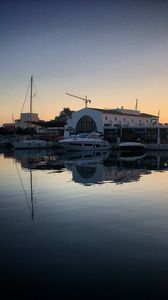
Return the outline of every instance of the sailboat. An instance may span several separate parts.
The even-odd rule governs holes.
[[[28,138],[30,139],[25,139],[18,141],[16,141],[13,143],[14,149],[40,149],[47,148],[51,145],[49,143],[43,140],[36,139],[32,139]],[[33,76],[31,76],[30,87],[30,131],[31,133],[32,123],[32,109],[33,87]]]

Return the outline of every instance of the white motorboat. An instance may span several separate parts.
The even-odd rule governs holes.
[[[140,151],[144,152],[146,149],[145,145],[141,143],[137,142],[121,142],[123,143],[119,143],[119,150],[128,152],[132,151],[137,152],[142,152]]]
[[[37,139],[33,139],[35,140],[23,140],[14,142],[14,149],[44,149],[50,146],[48,144],[46,141]]]
[[[80,150],[80,151],[87,150],[105,150],[110,149],[110,145],[107,141],[100,137],[100,134],[95,132],[93,132],[91,133],[79,134],[71,138],[60,140],[58,142],[61,147],[68,151],[69,150],[77,151]]]

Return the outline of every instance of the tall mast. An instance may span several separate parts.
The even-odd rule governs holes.
[[[33,85],[33,76],[31,76],[31,80],[30,93],[30,130],[31,132],[31,127],[32,123],[31,125],[32,121],[32,99]]]

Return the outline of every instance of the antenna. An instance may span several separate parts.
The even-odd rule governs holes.
[[[69,96],[70,96],[83,100],[85,103],[85,108],[87,108],[87,104],[92,102],[90,101],[92,100],[87,99],[87,96],[85,96],[85,98],[74,95],[69,93],[64,93]]]
[[[136,99],[135,110],[139,109],[138,108],[138,98]]]

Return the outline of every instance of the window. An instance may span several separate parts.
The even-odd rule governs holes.
[[[95,122],[91,117],[86,115],[87,116],[83,116],[78,122],[76,128],[76,132],[79,133],[86,132],[97,131],[96,123]]]

